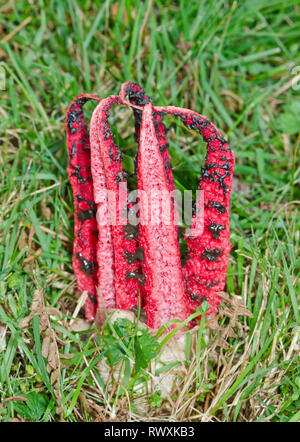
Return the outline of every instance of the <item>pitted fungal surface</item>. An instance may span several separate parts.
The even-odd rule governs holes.
[[[172,106],[162,107],[153,105],[151,99],[137,83],[126,82],[122,85],[120,94],[103,99],[89,94],[79,96],[69,106],[66,118],[67,142],[69,158],[68,174],[73,190],[75,217],[75,237],[73,251],[73,266],[79,292],[87,291],[88,297],[85,306],[85,315],[88,320],[94,320],[97,310],[114,308],[135,311],[139,308],[139,296],[149,327],[156,328],[175,318],[183,321],[205,300],[210,304],[208,315],[215,313],[222,299],[217,294],[224,289],[230,250],[229,233],[230,195],[235,161],[234,154],[215,126],[205,117],[190,110]],[[179,119],[188,129],[198,131],[207,145],[206,163],[199,168],[200,180],[198,189],[203,191],[204,212],[194,206],[191,229],[197,233],[192,237],[175,223],[167,224],[161,219],[157,225],[142,223],[135,225],[132,220],[135,215],[144,220],[147,209],[142,197],[135,203],[128,199],[126,183],[129,177],[136,175],[138,192],[142,190],[148,195],[154,189],[163,194],[176,222],[176,203],[171,193],[175,189],[166,128],[163,121],[165,114]],[[122,170],[122,152],[115,142],[109,120],[112,109],[115,105],[130,106],[134,113],[136,137],[138,144],[138,153],[134,159],[134,174]],[[83,112],[83,106],[90,99],[98,102],[92,116],[89,134]],[[196,230],[201,220],[204,229]],[[116,218],[116,223],[108,222],[112,216]],[[117,196],[113,202],[112,194]],[[127,221],[126,214],[130,215]]]

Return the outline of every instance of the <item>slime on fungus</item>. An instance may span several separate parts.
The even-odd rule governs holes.
[[[68,174],[73,191],[75,214],[75,237],[73,249],[73,267],[79,292],[87,291],[89,295],[85,304],[85,315],[88,320],[93,320],[98,310],[115,308],[136,311],[139,306],[139,297],[149,327],[158,328],[171,319],[185,320],[205,299],[210,307],[208,314],[215,314],[222,299],[218,295],[224,288],[230,249],[229,230],[230,197],[235,159],[226,141],[215,127],[206,117],[187,109],[170,106],[165,107],[153,106],[151,100],[138,84],[127,82],[122,85],[120,94],[103,99],[91,94],[80,95],[69,106],[66,118],[67,144],[69,157]],[[203,229],[191,237],[175,223],[165,223],[163,219],[155,224],[141,222],[137,225],[125,214],[136,215],[133,201],[128,198],[126,183],[130,175],[122,170],[122,153],[115,143],[109,120],[111,110],[114,105],[130,106],[134,112],[136,137],[138,144],[138,153],[134,160],[134,172],[137,177],[137,191],[149,194],[153,189],[163,195],[176,220],[176,204],[172,193],[175,188],[168,147],[167,132],[163,119],[165,115],[171,115],[179,119],[189,129],[198,131],[207,144],[207,152],[205,164],[201,169],[199,188],[203,193],[203,212],[197,208],[193,211],[191,228],[196,231],[201,220]],[[98,102],[91,119],[89,134],[82,107],[89,99]],[[140,221],[146,218],[147,204],[139,197],[138,210]],[[180,243],[182,236],[185,241],[185,252],[180,252]],[[122,222],[112,223],[106,221],[114,217]]]

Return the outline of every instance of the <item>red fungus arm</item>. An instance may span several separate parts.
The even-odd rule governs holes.
[[[138,248],[138,227],[129,231],[126,226],[127,222],[124,216],[127,206],[127,196],[126,175],[122,169],[122,159],[120,150],[115,144],[108,120],[111,108],[115,104],[123,104],[118,96],[110,96],[98,105],[95,118],[95,123],[98,133],[98,142],[103,163],[108,194],[108,209],[110,217],[114,258],[114,278],[116,302],[116,307],[120,309],[130,310],[134,307],[138,307],[139,303],[138,296],[142,287],[144,280],[140,265],[140,258],[144,259]],[[96,178],[97,172],[97,166],[95,161],[92,165],[93,177]],[[98,155],[95,150],[95,158]],[[94,181],[94,187],[98,184]]]
[[[67,111],[66,120],[67,142],[69,161],[67,169],[73,192],[75,217],[74,224],[74,231],[75,237],[73,247],[73,267],[77,282],[79,292],[87,291],[89,296],[86,301],[85,306],[85,315],[88,320],[93,320],[95,317],[97,302],[96,284],[97,280],[96,246],[97,238],[95,234],[97,229],[96,222],[96,208],[93,196],[93,191],[91,171],[90,146],[86,122],[83,116],[83,105],[91,99],[100,100],[98,96],[86,94],[77,97],[70,105]]]
[[[99,310],[116,308],[115,283],[114,258],[112,236],[111,226],[109,222],[107,189],[105,171],[102,156],[98,131],[99,123],[99,118],[101,120],[102,108],[99,104],[95,109],[91,118],[90,131],[91,155],[91,169],[93,181],[93,185],[94,197],[97,209],[96,217],[98,238],[96,249],[96,258],[98,266],[97,275],[98,282],[97,287],[100,295],[97,306]]]
[[[201,176],[199,186],[199,190],[203,191],[204,209],[194,216],[192,228],[196,228],[198,222],[203,218],[203,232],[195,236],[187,237],[188,254],[189,256],[183,268],[183,272],[191,307],[194,308],[205,299],[210,303],[210,313],[216,313],[216,308],[222,300],[216,293],[224,290],[229,254],[231,247],[229,240],[230,233],[229,228],[230,197],[235,161],[235,155],[228,146],[226,140],[221,137],[220,133],[212,123],[205,117],[187,109],[170,106],[167,107],[156,107],[157,112],[169,113],[179,117],[189,129],[198,130],[207,144],[207,153],[205,165],[201,169]]]
[[[175,188],[168,147],[167,132],[161,116],[158,112],[153,112],[153,122],[161,156],[162,156],[164,166],[168,182],[169,188],[172,192]],[[146,95],[144,90],[137,84],[128,81],[122,84],[120,96],[124,104],[140,106],[139,107],[151,102],[151,98]],[[135,121],[136,136],[139,144],[142,116],[142,110],[136,107],[132,107],[134,113]]]
[[[167,179],[154,128],[151,102],[145,105],[142,117],[138,163],[138,189],[144,193],[141,197],[139,202],[141,223],[140,228],[140,243],[145,252],[145,260],[143,267],[146,280],[144,288],[145,308],[147,315],[147,323],[149,327],[158,328],[166,322],[174,318],[185,319],[189,314],[189,310],[180,260],[180,254],[176,227],[173,222],[165,222],[161,214],[157,223],[149,216],[151,206],[154,202],[153,197],[162,195],[164,207],[174,208]]]

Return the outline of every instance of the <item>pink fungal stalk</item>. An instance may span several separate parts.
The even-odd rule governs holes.
[[[89,295],[85,305],[85,315],[88,320],[94,320],[97,310],[117,308],[127,310],[136,310],[139,305],[139,296],[147,317],[147,325],[152,328],[158,328],[174,318],[184,321],[205,299],[210,305],[209,315],[215,313],[222,299],[217,294],[224,289],[230,249],[229,234],[230,195],[235,161],[233,153],[214,125],[205,117],[190,110],[171,106],[155,107],[139,85],[129,82],[122,84],[120,94],[103,99],[93,95],[81,95],[71,103],[68,109],[66,121],[69,160],[68,173],[73,191],[75,211],[75,235],[73,257],[73,265],[79,292],[87,291]],[[192,236],[186,231],[187,257],[185,264],[181,264],[176,207],[176,201],[173,193],[175,189],[163,117],[168,114],[178,117],[187,128],[198,131],[207,143],[207,154],[205,164],[201,169],[199,188],[203,194],[204,211],[200,210],[198,204],[192,219]],[[115,104],[132,107],[134,113],[136,134],[139,147],[137,158],[137,184],[139,225],[134,223],[126,216],[133,208],[133,202],[129,200],[126,186],[127,174],[122,169],[122,155],[114,140],[109,121],[111,109]],[[149,222],[149,214],[155,205],[150,196],[154,194],[163,195],[164,206],[170,210],[172,223],[160,216],[158,223]],[[92,116],[89,137],[82,109],[85,102],[91,99],[99,100]]]

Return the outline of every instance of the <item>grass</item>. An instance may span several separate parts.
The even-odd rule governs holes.
[[[1,198],[0,225],[0,420],[67,421],[119,420],[254,421],[299,421],[300,389],[299,347],[300,201],[299,183],[300,99],[296,75],[300,60],[299,30],[300,6],[297,0],[275,1],[264,0],[239,2],[132,0],[93,2],[82,0],[25,2],[20,0],[4,3],[0,8],[0,28],[3,36],[0,45],[1,73],[5,72],[5,89],[0,91]],[[116,321],[99,333],[94,330],[75,331],[73,325],[81,321],[72,319],[77,304],[76,288],[71,263],[73,232],[73,204],[66,172],[67,160],[64,121],[67,106],[74,97],[83,92],[92,92],[102,96],[118,92],[121,83],[128,80],[139,82],[157,105],[173,104],[194,109],[210,118],[227,137],[237,157],[231,212],[231,254],[224,302],[214,325],[202,321],[194,344],[194,336],[188,337],[184,377],[179,373],[172,393],[166,398],[146,385],[151,384],[151,370],[143,366],[136,372],[136,357],[141,329]],[[193,133],[168,119],[171,154],[177,188],[196,187],[205,148]],[[105,344],[108,340],[119,355],[120,371],[105,382],[97,367],[107,356]],[[133,137],[130,131],[122,130],[121,147],[129,152]],[[144,360],[145,365],[157,358],[158,348],[154,353]],[[160,370],[167,372],[170,367],[164,364]],[[123,125],[116,116],[116,126]]]

